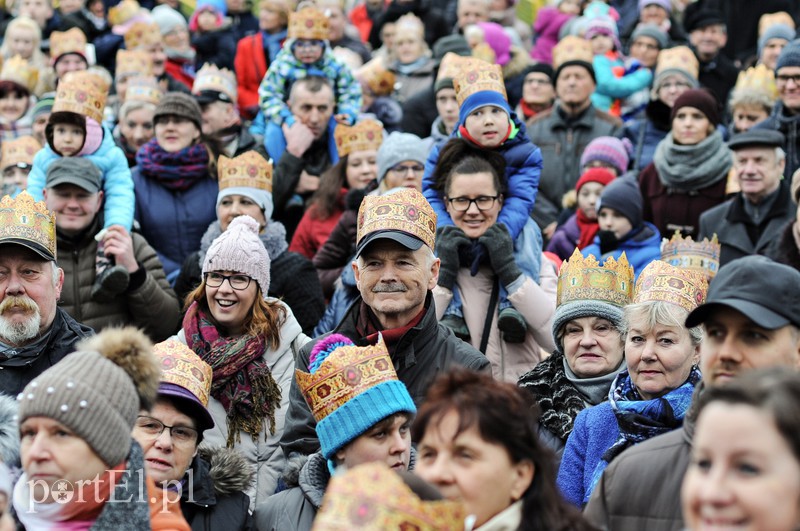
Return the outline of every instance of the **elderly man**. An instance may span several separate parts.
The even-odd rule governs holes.
[[[474,370],[489,371],[489,364],[486,357],[469,345],[456,338],[449,330],[437,322],[432,290],[437,284],[440,260],[432,254],[435,238],[436,214],[417,189],[404,189],[387,195],[366,197],[360,207],[358,219],[356,260],[352,265],[360,297],[350,308],[341,322],[332,332],[346,336],[359,345],[375,344],[380,334],[387,346],[399,379],[404,383],[415,402],[419,405],[435,375],[453,365],[461,365]],[[281,442],[285,454],[298,453],[308,455],[319,450],[312,414],[297,386],[293,381],[284,432]],[[296,362],[299,369],[308,371],[309,355],[319,338],[302,347]]]
[[[701,85],[711,90],[719,102],[727,102],[729,93],[737,81],[738,69],[721,51],[728,41],[727,28],[720,12],[712,9],[700,9],[686,14],[684,24],[689,35],[689,40],[700,65],[699,81]]]
[[[785,139],[780,132],[768,130],[752,130],[735,136],[728,144],[734,155],[734,169],[741,191],[730,200],[706,211],[700,217],[699,238],[710,237],[716,232],[721,246],[720,266],[735,259],[754,254],[766,255],[779,240],[784,227],[795,215],[788,186],[781,186],[785,161],[785,154],[782,148]]]
[[[699,353],[704,386],[718,386],[748,370],[777,366],[796,371],[800,362],[800,272],[761,256],[751,256],[736,260],[722,268],[710,286],[706,302],[687,316],[686,327],[704,325],[705,337]],[[604,472],[583,513],[596,527],[618,531],[678,531],[685,528],[681,517],[680,490],[683,477],[688,465],[695,420],[690,411],[685,418],[683,427],[630,448],[617,457]],[[700,386],[695,393],[703,393]]]
[[[90,160],[80,157],[67,157],[56,160],[48,169],[44,197],[48,208],[55,213],[57,246],[66,281],[59,300],[61,307],[74,317],[98,330],[111,326],[137,325],[155,341],[166,339],[176,331],[180,323],[180,304],[168,282],[157,254],[141,235],[129,233],[119,225],[108,228],[103,237],[105,255],[114,258],[116,264],[126,269],[130,280],[124,292],[113,297],[103,298],[93,297],[92,287],[95,282],[95,258],[98,252],[98,243],[95,237],[103,227],[102,215],[103,199],[101,172]]]
[[[56,304],[63,288],[64,273],[56,264],[55,216],[48,211],[43,201],[38,203],[24,190],[15,200],[6,195],[0,202],[0,390],[6,394],[16,395],[35,377],[73,351],[76,342],[93,334],[92,329],[77,322]]]
[[[476,24],[480,22],[489,22],[491,4],[491,0],[458,0],[456,9],[457,21],[457,32],[463,34],[464,28],[469,25]]]

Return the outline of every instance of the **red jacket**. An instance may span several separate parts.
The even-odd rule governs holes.
[[[316,214],[316,205],[311,205],[304,214],[293,236],[291,243],[289,247],[289,251],[298,253],[307,257],[310,261],[322,246],[327,241],[338,222],[344,211],[343,199],[348,189],[343,188],[340,194],[339,201],[334,210],[328,218],[323,220],[319,219]]]
[[[252,119],[258,112],[259,103],[258,88],[268,69],[267,58],[264,51],[262,35],[260,31],[252,35],[244,37],[238,42],[234,65],[236,73],[238,86],[238,103],[242,116],[247,119]]]
[[[349,17],[352,25],[358,29],[361,41],[365,43],[369,42],[369,36],[374,22],[368,16],[365,4],[361,4],[352,9]]]

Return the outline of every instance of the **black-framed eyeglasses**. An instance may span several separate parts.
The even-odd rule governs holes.
[[[139,432],[152,439],[160,437],[164,430],[168,429],[173,443],[177,445],[186,445],[195,443],[198,439],[199,433],[197,429],[187,426],[169,426],[152,417],[141,415],[137,417],[136,427]]]
[[[496,195],[497,196],[480,196],[473,199],[465,197],[447,198],[447,200],[455,211],[462,212],[469,210],[470,206],[474,203],[478,209],[478,210],[483,211],[489,210],[500,196]]]
[[[800,74],[791,75],[785,74],[780,74],[775,77],[777,83],[786,84],[791,80],[797,85],[800,85]]]
[[[205,274],[206,286],[216,288],[221,286],[226,279],[233,290],[244,290],[248,288],[252,279],[250,276],[242,274],[226,275],[215,272],[209,272]]]
[[[396,165],[389,169],[394,174],[398,176],[404,176],[410,171],[416,174],[422,173],[424,170],[424,166],[420,164],[413,165]]]

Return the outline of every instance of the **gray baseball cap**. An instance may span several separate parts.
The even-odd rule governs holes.
[[[88,159],[81,157],[61,157],[50,165],[46,173],[46,187],[51,188],[63,184],[72,184],[84,189],[90,193],[97,193],[102,187],[102,176],[100,170]]]

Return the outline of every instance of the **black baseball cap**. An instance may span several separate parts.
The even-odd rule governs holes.
[[[362,238],[357,247],[355,258],[358,258],[366,247],[371,243],[380,239],[386,239],[394,241],[413,251],[420,249],[425,244],[422,240],[406,232],[395,230],[378,230],[367,235]]]
[[[218,101],[226,103],[233,103],[233,102],[229,95],[223,92],[212,90],[203,90],[193,95],[199,105],[203,106]]]

